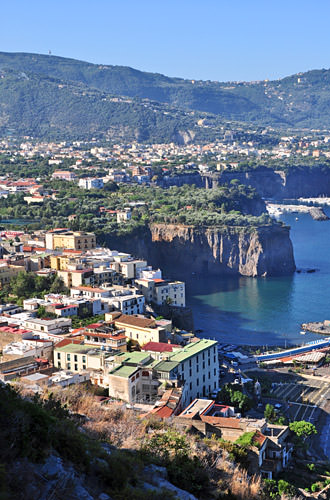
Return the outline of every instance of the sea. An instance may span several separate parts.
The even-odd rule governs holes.
[[[293,244],[296,267],[302,272],[284,277],[262,277],[258,278],[240,277],[208,277],[204,279],[193,275],[186,282],[187,303],[193,310],[195,329],[200,330],[200,337],[216,339],[220,342],[238,345],[257,345],[265,349],[271,346],[301,345],[309,341],[323,338],[324,336],[310,333],[301,334],[301,323],[313,321],[322,321],[330,318],[330,221],[314,221],[309,214],[300,214],[285,213],[280,216],[280,220],[291,227],[290,235]],[[324,206],[324,211],[330,217],[330,207]],[[312,273],[306,273],[307,269],[317,269]]]

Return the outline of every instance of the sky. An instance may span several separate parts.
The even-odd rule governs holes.
[[[191,79],[227,81],[245,81],[280,78],[297,72],[330,67],[330,39],[329,32],[330,0],[235,0],[30,0],[2,0],[1,9],[0,50],[7,52],[30,52],[47,54],[50,49],[52,54],[97,63],[129,66],[142,70]]]

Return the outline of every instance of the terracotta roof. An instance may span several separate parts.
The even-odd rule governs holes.
[[[206,423],[219,427],[240,429],[240,423],[239,419],[228,417],[229,418],[221,417],[212,417],[201,415],[201,420]]]
[[[268,438],[262,434],[259,430],[257,430],[253,438],[253,443],[258,443],[261,447],[266,440]]]
[[[141,350],[145,351],[164,352],[172,352],[174,348],[178,348],[182,347],[180,345],[157,342],[153,342],[151,341],[141,347]]]
[[[55,348],[63,347],[70,344],[74,344],[78,345],[81,344],[81,341],[77,340],[69,339],[64,339],[57,343],[56,342]]]
[[[155,319],[143,318],[132,315],[127,315],[123,314],[118,318],[114,319],[114,322],[120,323],[126,325],[134,326],[142,328],[150,328],[155,326]]]
[[[149,413],[152,414],[154,416],[161,418],[169,418],[173,413],[174,409],[170,408],[166,405],[163,406],[159,408],[155,408]]]
[[[86,325],[86,327],[84,328],[89,329],[95,329],[100,327],[103,326],[103,323],[91,323],[93,324]]]
[[[84,291],[88,291],[96,293],[105,293],[106,291],[105,289],[97,288],[95,286],[95,288],[88,286],[80,286],[76,287],[72,287],[73,289],[78,290]],[[85,273],[85,270],[84,271]]]

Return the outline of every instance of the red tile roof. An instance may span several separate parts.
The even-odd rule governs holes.
[[[219,427],[240,429],[240,424],[239,419],[228,417],[229,418],[221,417],[212,417],[201,415],[201,420],[206,423]]]
[[[141,350],[145,351],[164,352],[172,352],[174,348],[178,348],[182,347],[180,345],[157,342],[153,342],[151,341],[141,347]]]
[[[262,434],[259,430],[257,430],[253,438],[253,444],[258,443],[261,447],[266,440],[268,438]]]

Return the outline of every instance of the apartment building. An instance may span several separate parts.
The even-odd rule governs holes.
[[[74,232],[69,230],[65,228],[60,228],[47,232],[45,235],[45,242],[47,250],[62,249],[67,249],[87,251],[96,247],[96,238],[94,233],[90,233],[79,231]]]
[[[67,318],[46,319],[30,318],[24,321],[24,327],[39,335],[43,337],[48,337],[57,336],[68,332],[71,325],[71,319]]]
[[[94,348],[90,345],[79,344],[65,340],[54,347],[54,366],[59,369],[69,370],[73,372],[82,372],[86,370],[96,371],[103,370],[105,359],[110,356],[110,354],[100,349]]]
[[[20,266],[3,263],[4,264],[0,264],[0,287],[4,286],[10,282],[11,278],[15,277],[18,273],[25,270],[24,266]]]
[[[83,189],[102,189],[104,186],[103,179],[101,178],[81,178],[80,180],[79,178],[78,186]]]
[[[168,359],[160,362],[163,365],[156,365],[154,369],[163,372],[166,378],[166,370],[169,378],[175,380],[175,376],[183,384],[182,393],[182,404],[186,404],[196,398],[204,397],[208,395],[218,387],[219,371],[217,341],[205,339],[201,339],[196,342],[192,342],[186,345],[182,350],[176,351],[168,355]]]
[[[144,296],[148,303],[155,302],[158,306],[167,303],[180,307],[185,307],[185,283],[180,281],[172,282],[157,278],[153,279],[145,279],[136,279],[135,284],[139,290]]]
[[[127,346],[126,338],[124,330],[117,330],[112,326],[107,325],[103,323],[94,323],[96,324],[91,324],[85,327],[84,338],[85,345],[90,345],[110,350],[126,351],[126,344]]]
[[[105,318],[106,322],[112,323],[118,329],[123,329],[127,338],[137,341],[141,346],[151,341],[156,342],[166,342],[168,334],[165,328],[159,327],[154,319],[140,317],[133,315],[129,315],[118,313],[106,313]]]
[[[137,260],[133,259],[128,255],[124,253],[124,257],[120,255],[114,257],[114,261],[110,263],[110,267],[116,271],[121,274],[127,279],[132,279],[136,278],[138,273],[140,269],[144,269],[147,265],[147,261],[141,260]]]
[[[155,400],[157,397],[160,384],[152,368],[153,359],[148,353],[138,352],[122,353],[115,357],[115,367],[109,373],[107,380],[110,396],[126,401],[132,404],[139,402],[149,402]]]
[[[64,283],[68,288],[81,286],[86,285],[86,286],[94,284],[94,274],[93,269],[89,268],[87,269],[63,270],[57,271],[57,274],[63,279]]]

